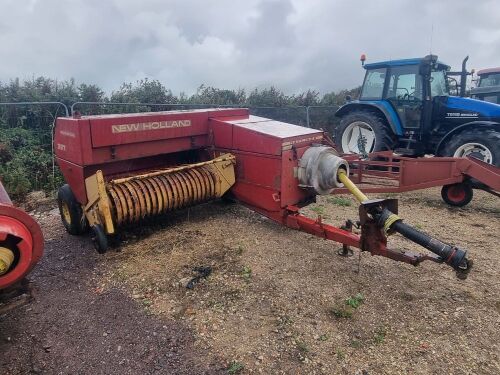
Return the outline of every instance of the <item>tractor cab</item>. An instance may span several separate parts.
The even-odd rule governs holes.
[[[396,112],[399,119],[397,132],[408,135],[420,130],[422,123],[424,98],[443,96],[448,96],[448,89],[446,76],[451,67],[438,61],[436,56],[429,56],[425,58],[408,59],[373,63],[364,65],[366,72],[364,81],[360,95],[360,101],[386,101]]]
[[[403,155],[414,156],[429,154],[448,156],[473,156],[489,163],[500,164],[500,105],[472,99],[465,97],[467,76],[471,74],[465,68],[468,57],[463,60],[461,72],[450,72],[450,66],[438,60],[437,56],[429,55],[422,58],[402,59],[365,64],[363,55],[361,61],[366,72],[358,100],[349,101],[336,112],[336,116],[341,118],[340,125],[334,129],[334,139],[338,149],[344,153],[366,154],[374,151],[391,150]],[[450,81],[455,83],[455,88],[460,96],[450,96]],[[452,77],[460,75],[460,83]]]

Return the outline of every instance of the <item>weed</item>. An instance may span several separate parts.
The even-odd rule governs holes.
[[[252,277],[252,271],[250,267],[248,266],[244,266],[241,274],[242,276],[246,281],[250,281],[251,277]]]
[[[341,197],[329,197],[331,198],[327,198],[327,202],[338,206],[347,207],[352,205],[352,201],[350,199]]]
[[[347,309],[343,307],[337,308],[338,307],[334,307],[329,310],[330,314],[337,318],[352,318],[352,311],[351,309]]]
[[[346,301],[346,305],[347,305],[355,309],[359,307],[363,302],[364,301],[364,297],[360,292],[353,297],[348,298]]]
[[[336,351],[337,359],[339,360],[343,360],[345,358],[345,354],[341,349],[337,349]]]
[[[376,344],[380,344],[384,342],[386,334],[386,328],[382,326],[378,328],[377,329],[374,334],[374,341]]]
[[[300,341],[296,341],[296,345],[298,350],[299,350],[301,354],[304,354],[309,352],[309,348],[305,342],[298,340]]]
[[[244,251],[244,250],[243,246],[239,245],[238,245],[236,253],[238,254],[236,255],[242,255]]]
[[[423,226],[421,224],[417,223],[418,224],[414,224],[414,227],[421,230],[423,229]]]
[[[318,206],[311,207],[311,210],[315,212],[316,214],[320,215],[324,215],[324,213],[325,207],[323,206],[318,205]]]
[[[244,369],[244,365],[241,363],[233,360],[227,369],[228,374],[236,374],[243,370]]]
[[[329,337],[328,336],[327,334],[322,334],[319,338],[320,341],[327,341]]]
[[[351,345],[352,347],[357,349],[361,348],[362,344],[361,341],[355,339],[351,341]]]

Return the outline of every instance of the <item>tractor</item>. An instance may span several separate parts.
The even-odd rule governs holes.
[[[335,115],[341,119],[340,123],[334,131],[334,139],[338,150],[346,154],[366,154],[377,151],[393,150],[398,154],[409,156],[421,156],[427,154],[439,156],[466,157],[474,157],[490,164],[500,166],[500,105],[460,96],[450,96],[449,91],[449,81],[450,67],[439,60],[437,56],[431,55],[420,58],[395,60],[365,64],[365,55],[360,59],[366,71],[364,82],[357,100],[347,98],[347,103],[338,109]],[[467,73],[463,61],[461,91],[465,91],[465,80]]]
[[[496,67],[498,68],[493,68],[481,70],[477,73],[479,80],[477,87],[471,89],[471,96],[478,99],[494,103],[500,104],[500,67]]]

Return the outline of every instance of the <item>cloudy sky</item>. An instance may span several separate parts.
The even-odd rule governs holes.
[[[25,78],[40,75],[61,79],[75,78],[79,82],[96,83],[109,92],[125,81],[131,82],[146,77],[159,80],[176,93],[183,91],[190,94],[202,83],[222,88],[252,88],[274,85],[290,93],[313,89],[323,92],[353,87],[361,82],[363,73],[359,61],[360,53],[366,53],[369,61],[423,56],[432,50],[440,59],[458,69],[465,54],[470,54],[469,67],[481,68],[500,65],[500,1],[492,0],[214,0],[0,0],[0,82],[16,77]]]

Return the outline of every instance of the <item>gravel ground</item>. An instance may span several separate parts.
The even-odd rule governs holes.
[[[344,258],[336,255],[340,245],[282,227],[236,204],[212,203],[174,214],[168,219],[130,229],[124,233],[119,251],[111,251],[102,257],[95,254],[87,237],[77,238],[64,233],[55,209],[39,216],[47,239],[46,255],[31,277],[35,301],[0,317],[0,369],[5,373],[54,373],[109,374],[142,373],[195,374],[204,373],[329,374],[500,374],[500,278],[499,273],[500,207],[496,198],[479,191],[468,208],[450,209],[441,202],[437,188],[400,195],[400,217],[443,240],[467,248],[475,266],[467,280],[459,281],[449,267],[429,262],[416,267],[365,254]],[[322,198],[304,211],[311,215],[321,214],[325,221],[340,225],[347,218],[357,218],[357,204],[347,196]],[[212,273],[189,290],[184,286],[195,274],[193,268],[211,266]],[[418,251],[418,247],[396,236],[389,240],[393,247]]]

